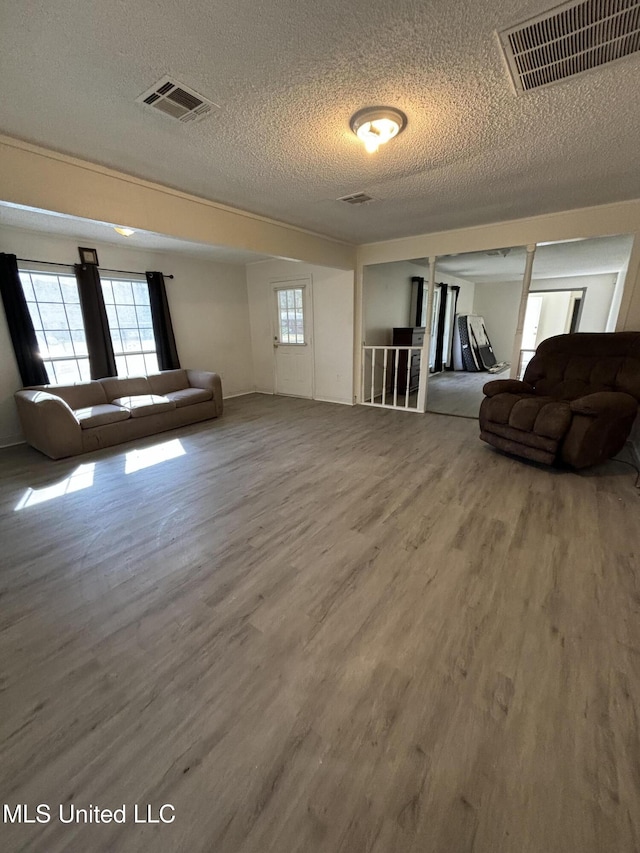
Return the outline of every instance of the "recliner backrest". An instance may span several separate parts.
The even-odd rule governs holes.
[[[542,342],[527,367],[524,376],[524,381],[534,386],[537,394],[571,401],[587,394],[603,391],[624,391],[640,401],[640,332],[620,332],[615,333],[578,333],[556,336]]]

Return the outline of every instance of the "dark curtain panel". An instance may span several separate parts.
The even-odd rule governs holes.
[[[452,314],[452,323],[455,327],[457,316],[457,305],[460,287],[453,284],[450,289],[453,293],[453,298],[454,300]],[[453,371],[454,370],[453,357],[454,328],[451,332],[447,357],[449,363],[447,368],[445,369]]]
[[[147,271],[146,275],[149,291],[152,320],[158,360],[160,370],[178,369],[180,366],[166,292],[163,273],[156,271]]]
[[[422,327],[422,317],[424,304],[425,290],[424,277],[412,277],[412,286],[416,288],[415,303],[415,316],[411,318],[413,326]]]
[[[77,281],[90,363],[91,379],[98,379],[117,375],[114,354],[98,269],[95,264],[76,264],[74,268]]]
[[[22,382],[26,386],[49,384],[49,377],[40,355],[36,336],[18,273],[17,260],[15,255],[0,253],[0,288],[10,334]]]
[[[443,359],[444,337],[446,321],[447,307],[447,297],[448,285],[440,283],[437,285],[440,289],[440,300],[436,336],[436,352],[434,362],[434,372],[438,372],[442,371],[443,365]]]

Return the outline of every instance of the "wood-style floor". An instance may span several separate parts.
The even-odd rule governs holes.
[[[427,411],[434,413],[447,414],[477,419],[481,403],[484,396],[482,389],[486,383],[495,379],[508,378],[508,371],[495,375],[484,372],[444,371],[429,377],[427,391]]]
[[[0,825],[1,850],[85,853],[520,853],[631,853],[640,849],[640,524],[634,472],[615,461],[581,475],[544,469],[503,456],[479,442],[474,420],[253,396],[229,401],[223,419],[70,461],[51,462],[25,446],[0,452],[2,567],[0,577],[0,767],[3,804],[51,805],[51,823]],[[57,806],[127,808],[127,824],[61,825]],[[167,804],[176,807],[171,825],[134,824],[132,808]]]

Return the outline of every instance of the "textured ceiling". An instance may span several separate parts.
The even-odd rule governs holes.
[[[538,279],[618,272],[624,268],[629,258],[633,240],[628,234],[617,236],[575,241],[569,241],[538,246],[535,253],[532,274],[533,279]],[[521,280],[524,273],[526,254],[526,247],[515,247],[497,255],[484,252],[466,253],[438,258],[436,269],[476,283]]]
[[[0,225],[55,234],[87,241],[112,244],[124,248],[135,248],[153,251],[178,252],[204,259],[233,264],[244,264],[271,258],[271,256],[226,247],[183,240],[147,231],[136,231],[134,235],[126,237],[117,234],[113,229],[113,224],[93,221],[65,215],[11,205],[6,205],[0,202]],[[42,260],[37,257],[30,260]]]
[[[637,161],[640,115],[640,55],[522,97],[513,91],[494,32],[554,6],[553,0],[325,0],[218,0],[88,3],[77,0],[4,0],[0,46],[3,85],[0,91],[0,131],[5,133],[185,191],[358,243],[550,212],[640,196],[640,172]],[[221,106],[209,119],[185,126],[135,104],[135,98],[167,73]],[[349,117],[369,104],[389,104],[405,110],[409,123],[405,132],[375,155],[367,155],[348,128]],[[357,208],[335,201],[337,197],[362,190],[379,200]]]

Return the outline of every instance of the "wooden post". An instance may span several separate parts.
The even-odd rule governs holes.
[[[520,363],[521,353],[521,349],[526,312],[532,274],[533,263],[536,249],[536,244],[531,244],[526,247],[527,254],[523,279],[521,297],[513,348],[510,373],[510,378],[517,378]]]

